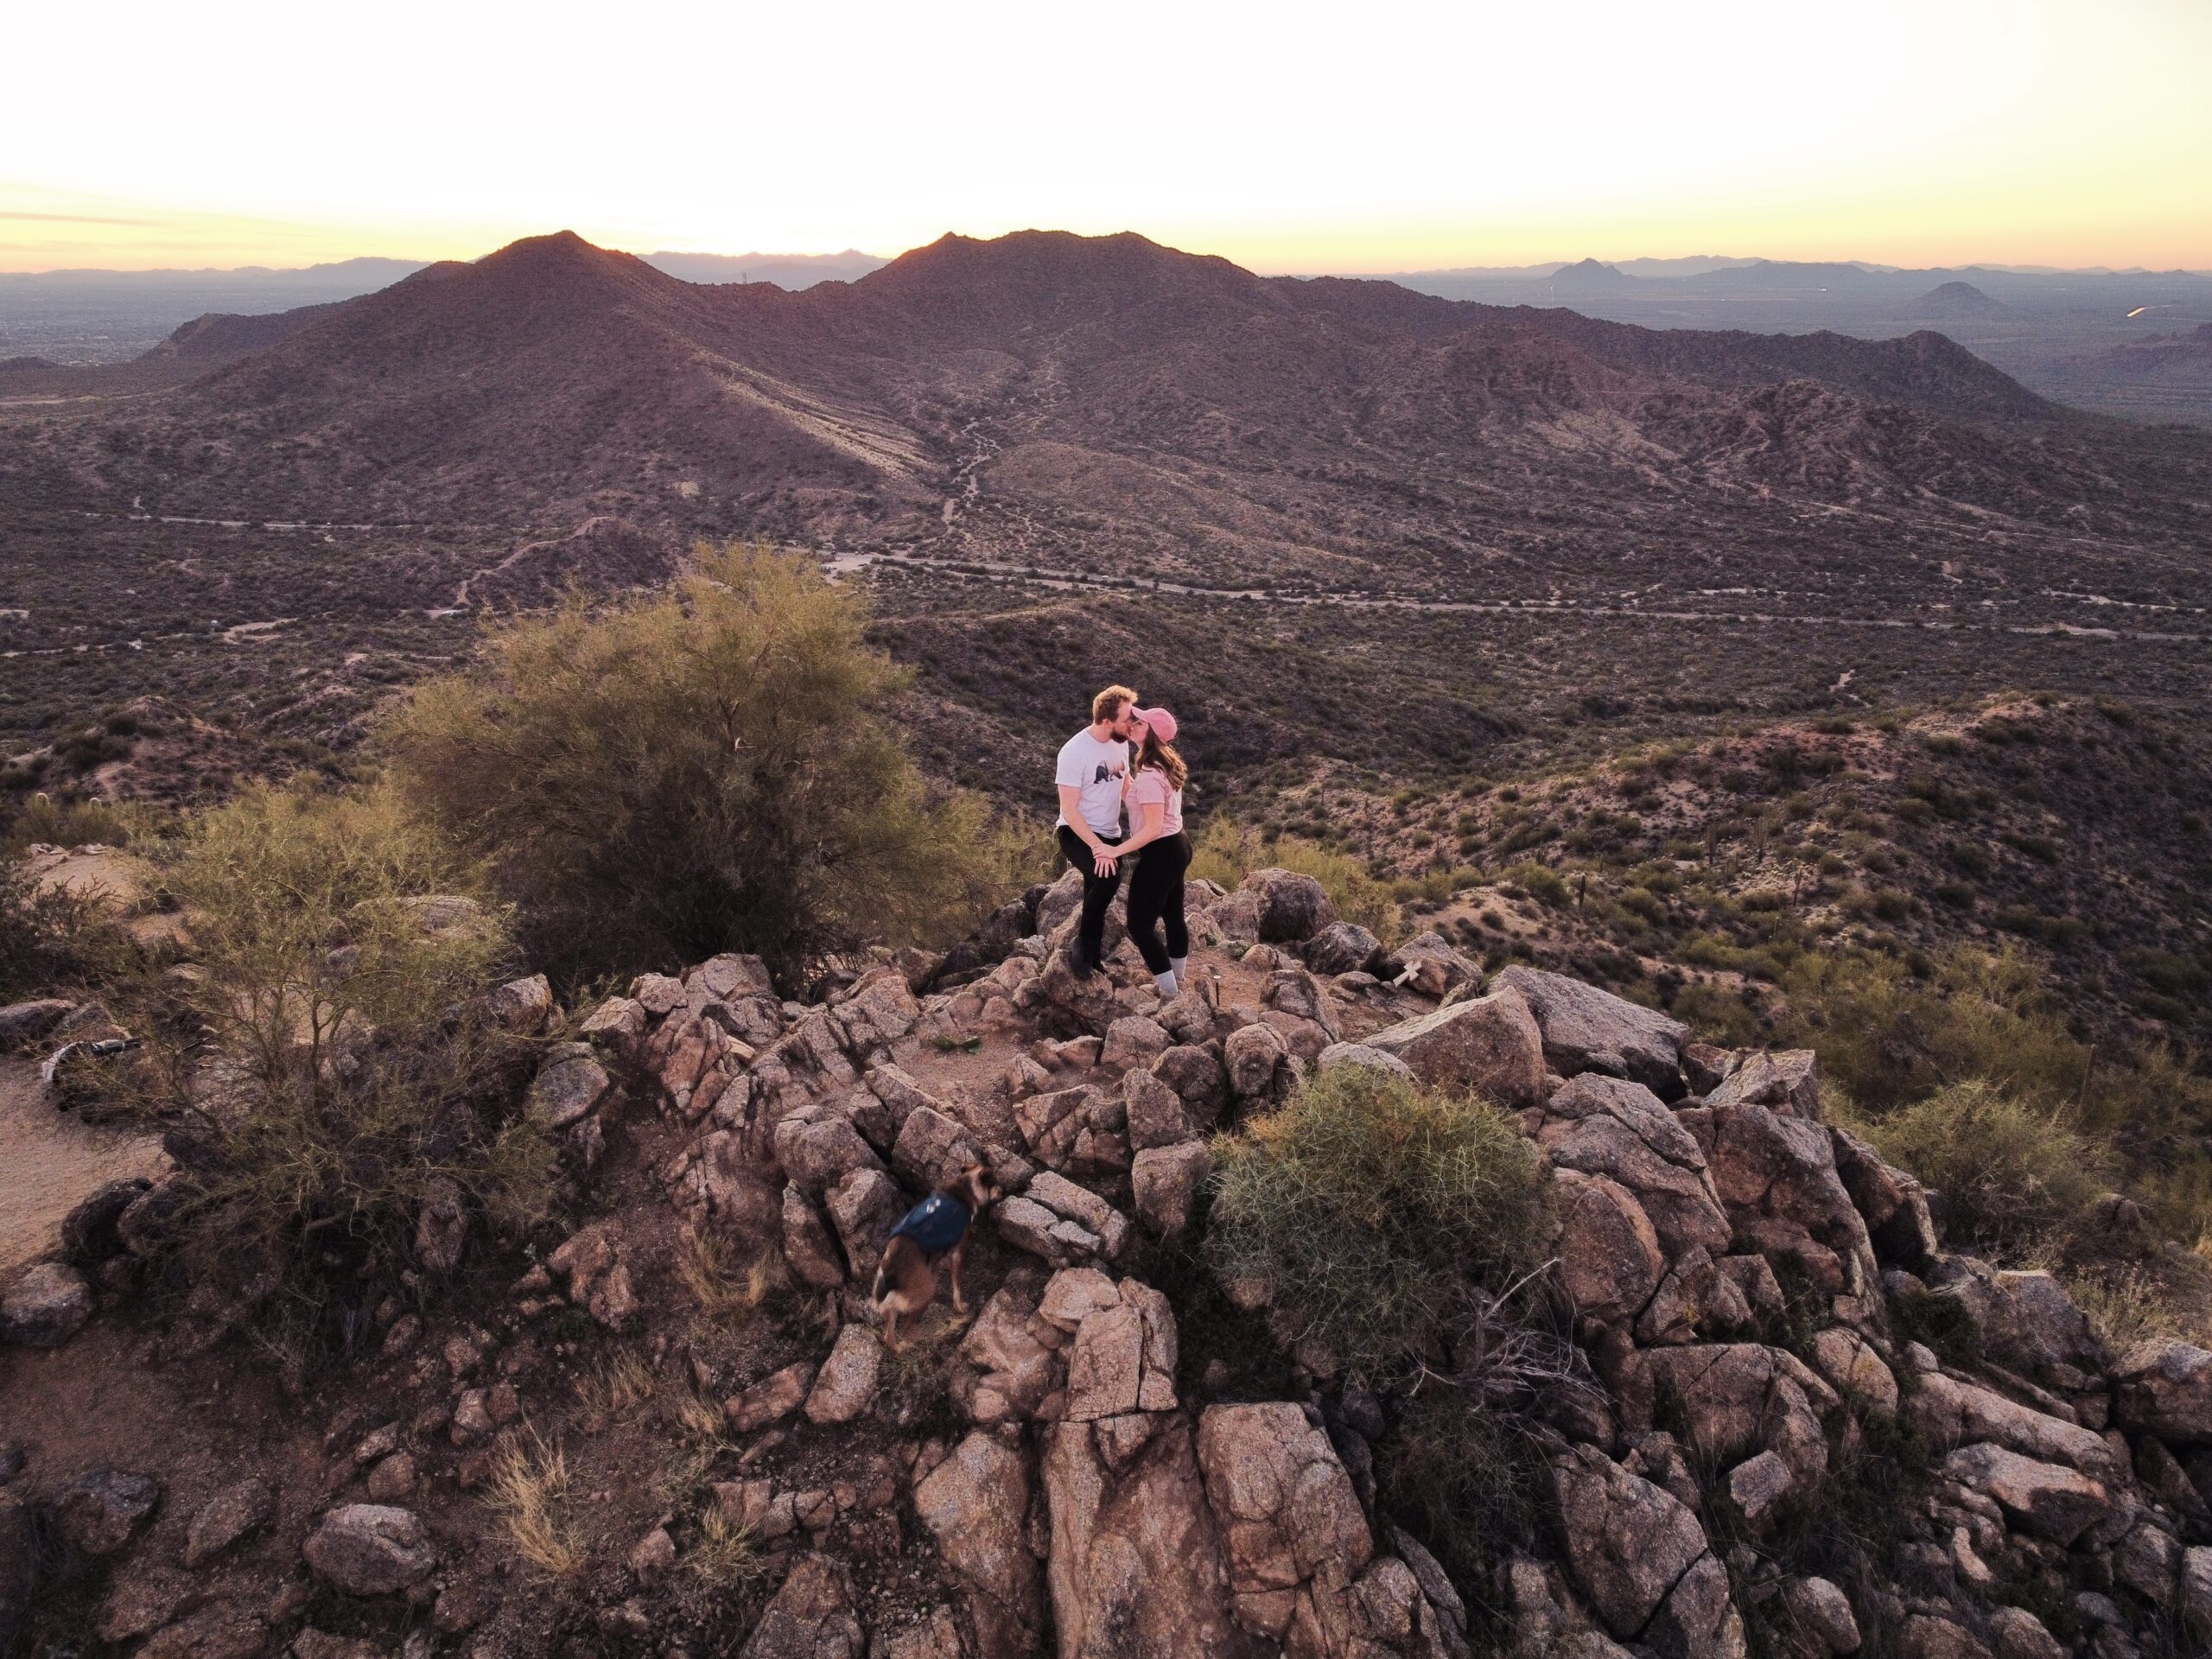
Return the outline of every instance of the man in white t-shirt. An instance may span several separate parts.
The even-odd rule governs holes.
[[[1056,833],[1065,857],[1083,874],[1084,897],[1073,965],[1077,975],[1087,976],[1102,966],[1104,918],[1121,881],[1122,872],[1115,848],[1124,838],[1122,795],[1130,765],[1136,691],[1114,684],[1093,699],[1091,724],[1071,738],[1059,751],[1055,775],[1060,808]]]

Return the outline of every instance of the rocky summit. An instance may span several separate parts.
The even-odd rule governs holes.
[[[1204,1659],[1895,1654],[1928,1659],[2201,1653],[2212,1636],[2212,1353],[2167,1338],[2108,1352],[2057,1281],[1948,1250],[1923,1185],[1825,1116],[1812,1055],[1713,1048],[1686,1026],[1566,976],[1514,967],[1494,977],[1433,935],[1391,951],[1343,921],[1309,877],[1261,869],[1234,893],[1196,883],[1190,983],[1164,1001],[1124,942],[1101,977],[1069,971],[1075,877],[1033,891],[950,955],[877,952],[805,1002],[784,999],[758,960],[724,955],[569,1009],[536,977],[500,987],[491,1003],[539,1055],[518,1108],[561,1138],[571,1222],[518,1257],[471,1241],[458,1186],[423,1206],[409,1296],[388,1298],[331,1369],[276,1380],[251,1351],[257,1310],[164,1294],[144,1268],[167,1181],[101,1189],[64,1230],[69,1259],[35,1265],[6,1289],[0,1389],[0,1637],[15,1651],[212,1655],[738,1654],[744,1659]],[[1203,1256],[1217,1138],[1265,1122],[1306,1077],[1364,1067],[1506,1106],[1546,1161],[1559,1230],[1544,1274],[1567,1341],[1550,1385],[1488,1405],[1526,1446],[1535,1522],[1523,1536],[1475,1541],[1391,1507],[1376,1475],[1422,1402],[1419,1377],[1376,1389],[1300,1335],[1300,1286],[1214,1283]],[[887,1346],[868,1290],[893,1224],[925,1192],[978,1162],[1003,1188],[968,1249],[963,1313],[944,1287],[916,1332]],[[1810,1571],[1845,1529],[1862,1542],[1853,1573]]]

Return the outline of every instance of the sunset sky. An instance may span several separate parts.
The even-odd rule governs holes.
[[[353,256],[475,257],[518,236],[563,227],[627,250],[900,251],[952,229],[982,236],[1028,226],[1142,233],[1268,271],[1368,271],[1694,252],[1944,265],[1982,262],[2212,267],[2212,0],[1872,0],[1821,9],[1738,0],[1539,5],[1371,3],[1357,9],[1131,0],[1106,10],[989,3],[503,5],[397,0],[373,8],[123,3],[99,9],[22,7],[9,22],[10,93],[0,104],[0,270],[305,264]]]

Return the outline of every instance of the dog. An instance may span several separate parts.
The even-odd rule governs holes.
[[[938,1189],[899,1221],[887,1244],[873,1281],[872,1300],[883,1310],[885,1343],[896,1349],[901,1319],[918,1319],[935,1299],[938,1282],[935,1263],[947,1257],[955,1313],[968,1312],[960,1275],[964,1250],[972,1225],[985,1206],[1002,1195],[987,1166],[969,1166],[957,1180]]]

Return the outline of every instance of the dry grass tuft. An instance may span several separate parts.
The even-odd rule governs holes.
[[[700,1516],[698,1541],[685,1560],[686,1570],[704,1582],[721,1588],[740,1588],[760,1580],[766,1568],[753,1530],[733,1522],[718,1506],[709,1505]]]
[[[581,1570],[586,1554],[566,1508],[569,1476],[562,1448],[531,1430],[526,1440],[518,1436],[503,1446],[495,1462],[487,1497],[523,1561],[547,1577],[566,1578]]]
[[[634,1349],[626,1347],[608,1355],[602,1355],[575,1384],[575,1395],[593,1430],[602,1428],[610,1422],[630,1414],[658,1392],[658,1380],[641,1355]]]
[[[741,1268],[735,1263],[727,1245],[710,1235],[686,1230],[677,1259],[678,1271],[706,1317],[726,1325],[743,1325],[785,1281],[780,1255],[773,1250],[762,1250]]]

